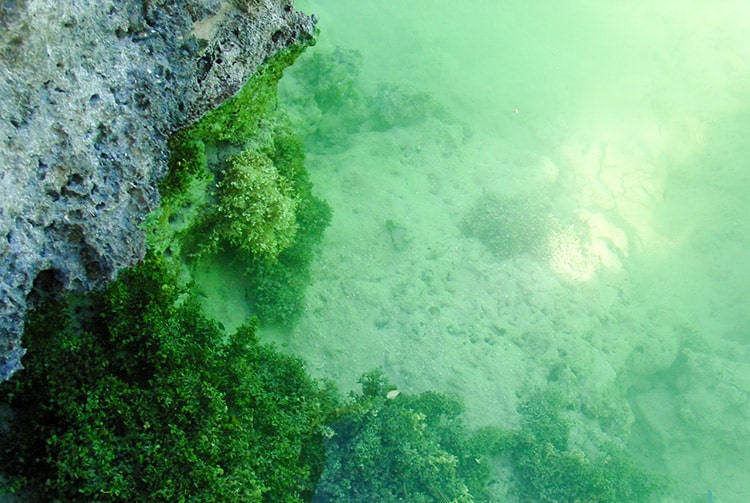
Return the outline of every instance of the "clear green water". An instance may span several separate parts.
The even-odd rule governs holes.
[[[406,392],[434,389],[463,396],[471,424],[515,424],[517,401],[532,389],[554,382],[579,397],[585,411],[608,422],[608,432],[627,441],[640,464],[671,474],[677,485],[675,501],[705,501],[708,488],[723,502],[742,502],[750,491],[750,200],[750,4],[743,1],[526,1],[429,2],[425,0],[364,2],[298,1],[298,9],[319,15],[320,40],[282,80],[282,101],[308,137],[308,165],[318,194],[330,202],[335,214],[317,259],[304,317],[291,334],[266,330],[265,336],[306,359],[313,374],[334,378],[344,389],[355,387],[357,376],[379,365]],[[350,100],[321,104],[310,97],[311,61],[331,61],[336,48],[358,61],[356,72],[328,74],[343,82],[351,75]],[[223,319],[242,321],[246,308],[228,303],[234,274],[221,278]]]

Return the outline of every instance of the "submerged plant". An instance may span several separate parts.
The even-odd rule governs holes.
[[[144,264],[124,272],[103,294],[47,305],[31,314],[24,337],[29,347],[24,370],[0,386],[0,397],[11,404],[16,416],[2,436],[0,470],[13,489],[29,489],[39,501],[85,501],[300,502],[310,498],[322,465],[324,423],[337,404],[334,392],[307,377],[301,362],[258,342],[252,322],[228,336],[203,315],[193,295],[177,282],[177,272],[157,258],[149,258]]]
[[[327,457],[325,468],[313,500],[314,502],[369,503],[412,502],[416,503],[439,502],[466,503],[485,500],[485,491],[489,478],[489,469],[481,447],[473,440],[459,417],[464,408],[457,399],[439,393],[427,392],[416,395],[395,392],[381,371],[377,370],[361,376],[362,394],[352,398],[342,419],[332,426],[333,434],[326,443]]]
[[[158,252],[166,251],[190,263],[217,253],[225,253],[241,263],[247,273],[247,298],[261,323],[292,325],[300,316],[305,289],[310,279],[309,270],[313,253],[331,219],[330,205],[314,195],[304,160],[303,143],[291,128],[286,114],[278,108],[277,85],[285,68],[293,62],[311,41],[303,41],[269,58],[237,94],[193,124],[175,133],[170,140],[170,171],[160,185],[163,206],[153,212],[146,223],[150,247]]]
[[[222,179],[217,185],[217,224],[215,230],[220,239],[226,240],[229,244],[252,255],[273,260],[292,243],[297,230],[296,211],[298,203],[288,180],[279,174],[271,160],[264,154],[254,151],[245,151],[232,157],[227,168],[222,173]]]
[[[200,140],[184,140],[180,134],[176,134],[169,140],[171,152],[168,164],[169,168],[167,176],[159,182],[159,190],[163,199],[162,203],[173,204],[178,203],[185,199],[190,185],[196,181],[209,179],[205,149],[205,144]]]
[[[520,404],[521,424],[519,430],[506,433],[504,443],[498,446],[497,452],[508,456],[512,462],[518,494],[521,501],[549,503],[558,502],[595,502],[600,503],[647,502],[666,491],[666,482],[663,477],[639,468],[621,448],[611,443],[599,447],[596,452],[586,452],[570,444],[571,423],[564,418],[565,402],[561,394],[553,389],[534,392]]]

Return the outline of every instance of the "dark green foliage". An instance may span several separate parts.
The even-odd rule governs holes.
[[[592,454],[571,448],[569,444],[570,423],[563,416],[565,404],[561,394],[551,390],[532,394],[519,407],[522,419],[519,430],[500,437],[493,443],[498,452],[507,453],[511,458],[521,501],[538,502],[590,502],[603,503],[646,502],[665,491],[666,485],[662,478],[637,467],[622,449],[612,444],[603,446]]]
[[[163,198],[168,201],[178,200],[186,194],[191,183],[195,180],[207,179],[209,175],[205,151],[205,144],[199,140],[184,140],[179,132],[170,139],[170,157],[168,165],[169,169],[167,176],[159,183],[159,191]]]
[[[248,292],[254,314],[263,325],[277,325],[291,327],[297,322],[303,310],[305,288],[309,284],[310,278],[307,264],[301,264],[291,252],[283,252],[277,261],[271,264],[261,261],[253,261],[247,274]]]
[[[309,268],[314,257],[314,251],[331,219],[331,208],[327,203],[312,194],[312,186],[307,172],[304,167],[304,151],[302,142],[290,134],[280,131],[274,138],[273,149],[268,152],[279,172],[289,179],[293,185],[294,192],[298,195],[298,205],[296,215],[297,232],[291,245],[279,254],[275,263],[264,260],[250,260],[248,276],[249,280],[249,293],[252,299],[254,312],[262,323],[290,326],[297,321],[303,309],[304,291],[310,280]]]
[[[252,323],[229,337],[203,316],[194,298],[176,282],[176,273],[154,258],[122,275],[102,296],[89,298],[87,302],[49,304],[31,314],[25,336],[29,349],[24,370],[2,386],[2,394],[17,412],[9,433],[2,440],[2,471],[16,486],[33,488],[44,501],[239,501],[292,502],[310,498],[322,465],[322,425],[336,405],[335,394],[310,380],[299,361],[258,343]]]
[[[292,46],[269,58],[238,93],[224,102],[217,108],[207,113],[198,121],[185,130],[186,137],[203,140],[206,144],[217,145],[226,143],[242,146],[250,138],[256,135],[260,130],[272,128],[276,115],[276,109],[278,105],[278,82],[285,68],[291,65],[297,58],[314,40],[310,40]]]
[[[177,211],[171,208],[162,208],[151,216],[151,246],[156,249],[180,250],[184,259],[198,260],[211,253],[226,252],[244,263],[247,271],[248,297],[261,323],[292,325],[301,313],[305,289],[310,279],[309,270],[314,251],[331,219],[331,210],[328,204],[315,196],[304,162],[304,145],[289,127],[287,117],[277,109],[277,82],[286,66],[290,65],[307,45],[301,44],[274,56],[261,67],[239,93],[189,127],[175,134],[171,140],[172,157],[170,173],[163,183],[165,190],[176,186],[183,186],[180,167],[188,164],[180,159],[196,159],[194,145],[204,146],[211,152],[208,168],[218,182],[205,187],[207,197],[195,202],[196,209],[185,205]],[[178,230],[177,243],[165,228]]]
[[[361,377],[362,394],[352,398],[345,416],[333,426],[335,434],[328,440],[326,465],[313,501],[322,502],[370,503],[407,502],[411,503],[484,501],[490,470],[477,443],[471,439],[459,416],[463,410],[462,404],[455,399],[439,393],[427,392],[414,396],[403,394],[388,399],[387,393],[394,388],[389,385],[381,371],[374,371]]]

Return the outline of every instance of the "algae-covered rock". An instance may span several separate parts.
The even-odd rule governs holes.
[[[314,40],[310,39],[282,51],[265,61],[237,94],[189,126],[178,131],[170,139],[170,172],[160,186],[165,204],[149,216],[149,245],[172,256],[180,257],[193,269],[222,256],[244,269],[245,298],[252,313],[262,325],[270,324],[292,326],[301,314],[305,289],[310,280],[310,267],[314,252],[331,220],[331,207],[313,194],[313,186],[306,168],[304,143],[283,109],[279,107],[278,83],[284,72]]]
[[[167,137],[237,92],[261,63],[284,48],[310,37],[314,29],[313,19],[295,11],[289,1],[237,2],[225,0],[188,0],[181,2],[122,0],[82,0],[74,2],[51,2],[47,0],[2,1],[0,12],[0,229],[0,380],[8,378],[20,366],[22,325],[29,301],[62,290],[86,291],[103,286],[121,269],[142,259],[146,245],[141,225],[147,213],[157,206],[159,197],[156,186],[167,170]]]

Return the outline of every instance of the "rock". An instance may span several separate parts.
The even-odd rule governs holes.
[[[691,431],[699,433],[704,438],[709,438],[714,442],[720,442],[725,446],[746,445],[750,439],[750,364],[740,360],[735,361],[725,356],[716,355],[685,349],[683,353],[684,357],[684,382],[679,383],[680,415]]]
[[[314,33],[314,19],[295,11],[291,0],[187,0],[180,2],[133,0],[6,0],[0,6],[0,238],[0,381],[8,378],[20,368],[22,323],[29,307],[41,297],[66,290],[82,292],[102,287],[122,269],[139,261],[145,253],[145,236],[139,225],[160,200],[155,183],[166,173],[167,137],[235,93],[267,57]]]
[[[390,239],[392,245],[395,251],[402,251],[408,247],[414,239],[413,235],[407,227],[403,224],[389,219],[386,222],[386,226]]]

